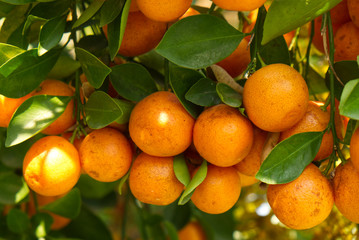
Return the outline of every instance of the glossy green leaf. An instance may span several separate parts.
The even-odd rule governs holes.
[[[347,83],[346,84],[343,90],[342,95],[340,99],[340,104],[339,106],[340,114],[356,120],[359,120],[359,110],[358,106],[359,100],[359,79],[355,79],[357,80],[352,80]]]
[[[168,205],[164,208],[164,212],[163,215],[165,219],[171,222],[175,225],[178,230],[184,227],[190,220],[192,215],[191,212],[191,206],[188,204],[183,205],[179,205],[175,202],[169,205]]]
[[[21,30],[20,29],[23,25],[23,24],[26,19],[26,13],[28,12],[29,6],[27,5],[23,5],[21,6],[17,6],[9,13],[7,15],[4,22],[2,23],[0,31],[0,42],[6,43],[5,42],[9,43],[9,39],[12,34],[17,30]]]
[[[50,1],[46,2],[44,1],[37,4],[32,8],[29,14],[30,15],[37,16],[41,18],[47,19],[51,19],[62,15],[66,12],[68,12],[69,8],[71,8],[72,0],[58,0],[54,1]]]
[[[310,94],[310,95],[323,93],[328,92],[328,89],[326,85],[323,77],[316,71],[311,67],[310,66],[308,70],[307,81],[308,87]]]
[[[232,107],[238,108],[239,107],[242,105],[242,96],[228,85],[223,83],[218,83],[216,87],[216,90],[218,95],[222,101],[224,103]]]
[[[344,139],[344,144],[349,145],[350,145],[351,138],[356,128],[357,122],[356,120],[350,119],[347,125],[346,131]]]
[[[19,54],[23,53],[25,50],[22,49],[15,46],[9,45],[10,44],[0,43],[0,66],[12,58]]]
[[[83,24],[89,20],[99,11],[103,4],[104,4],[105,0],[94,0],[86,9],[77,20],[74,24],[72,28],[76,28]]]
[[[18,203],[24,199],[28,195],[29,191],[29,190],[26,183],[25,182],[21,177],[17,175],[12,172],[1,172],[0,175],[0,203],[5,204],[14,204]]]
[[[101,27],[112,22],[113,21],[119,16],[125,3],[125,0],[106,0],[103,5],[101,9],[100,25]]]
[[[17,109],[12,118],[10,122],[9,126],[7,130],[7,138],[5,143],[6,147],[10,147],[25,141],[38,133],[47,127],[59,117],[63,113],[72,97],[64,96],[36,95],[28,99]]]
[[[187,186],[191,180],[190,174],[187,166],[186,161],[183,154],[181,154],[174,157],[173,166],[176,178],[185,186]]]
[[[118,183],[117,181],[115,182],[101,182],[97,181],[86,174],[82,174],[76,186],[80,191],[81,195],[86,198],[96,199],[100,199],[103,198],[111,192],[114,191],[115,188]]]
[[[244,34],[238,31],[224,20],[214,16],[206,14],[200,14],[202,15],[191,16],[183,19],[177,22],[170,27],[159,44],[156,49],[158,53],[177,65],[189,68],[197,69],[207,67],[222,60],[234,51],[244,36]]]
[[[41,207],[41,209],[46,210],[47,210],[61,216],[72,219],[76,218],[79,214],[81,209],[81,203],[82,205],[81,197],[79,189],[75,188],[72,189],[72,190],[63,197],[60,198],[56,200],[55,201]]]
[[[34,2],[37,0],[2,0],[2,2],[3,2],[16,5],[22,5]]]
[[[338,4],[342,0],[329,0],[325,1],[321,0],[275,0],[271,5],[264,23],[264,28],[262,44],[265,44],[279,36],[291,31],[301,26],[326,12]]]
[[[33,227],[35,234],[35,236],[38,238],[43,238],[47,236],[47,235],[50,231],[51,226],[54,221],[52,217],[52,216],[47,213],[43,213],[41,212],[36,214],[31,218],[32,229]]]
[[[202,78],[189,89],[185,96],[186,99],[191,102],[197,105],[204,106],[211,106],[219,104],[221,100],[218,95],[216,89],[216,82],[215,82],[210,79],[206,78]]]
[[[89,52],[81,48],[76,47],[76,55],[79,60],[81,64],[82,69],[85,74],[88,81],[93,87],[98,88],[102,85],[106,77],[110,74],[111,70],[111,69],[102,62],[95,56]]]
[[[116,123],[123,124],[125,124],[129,122],[130,117],[133,107],[134,109],[134,104],[131,102],[125,100],[119,99],[113,98],[115,99],[113,99],[121,110],[122,111],[122,115],[118,118],[116,119]]]
[[[127,181],[129,177],[130,173],[130,171],[128,171],[125,176],[123,176],[120,180],[119,184],[118,189],[119,194],[122,195],[122,190],[124,185]]]
[[[9,212],[6,219],[7,225],[8,227],[12,232],[21,234],[23,233],[30,228],[30,219],[29,219],[27,214],[19,209],[14,208],[9,211]]]
[[[44,18],[32,15],[28,15],[25,22],[21,32],[23,36],[28,30],[29,30],[32,24],[37,23],[43,24],[46,23],[46,19]]]
[[[139,64],[133,63],[125,63],[127,64],[122,64],[112,67],[112,71],[110,75],[110,80],[113,86],[119,95],[123,97],[128,100],[137,102],[141,100],[152,93],[158,91],[154,81],[152,77],[145,67]]]
[[[320,147],[324,132],[306,132],[302,133],[296,134],[284,140],[275,146],[268,156],[263,162],[256,176],[256,178],[263,182],[270,184],[281,184],[290,182],[298,178],[307,165],[311,163],[316,155]]]
[[[0,2],[0,18],[5,17],[15,8],[15,6],[4,2]]]
[[[163,224],[167,232],[167,236],[168,235],[170,240],[179,240],[179,239],[176,227],[174,226],[172,222],[168,221],[163,221]]]
[[[63,79],[68,77],[75,73],[81,66],[80,62],[75,60],[69,56],[64,54],[61,54],[57,61],[55,65],[52,69],[48,75],[48,78],[59,79]]]

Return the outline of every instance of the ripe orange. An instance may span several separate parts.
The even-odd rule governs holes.
[[[174,93],[163,91],[159,91],[150,95],[138,102],[132,111],[129,122],[129,132],[132,139],[137,146],[143,151],[150,155],[163,157],[170,156],[174,156],[183,152],[189,147],[192,141],[192,133],[194,121],[190,114],[186,111],[177,98]]]
[[[266,1],[267,0],[213,0],[214,3],[219,7],[226,10],[239,11],[251,11],[262,6]]]
[[[243,103],[249,118],[256,126],[266,131],[273,132],[280,132],[288,129],[295,125],[304,115],[306,111],[309,97],[308,88],[305,81],[299,72],[287,65],[283,64],[271,64],[260,69],[248,78],[245,84],[243,92]]]
[[[33,95],[33,93],[31,93],[19,98],[12,98],[4,97],[6,96],[0,94],[0,127],[8,127],[9,124],[12,117],[16,110],[22,103]]]
[[[359,9],[359,1],[357,0],[348,0],[348,8],[350,17],[352,21],[355,25],[355,26],[359,28],[359,19],[358,15]]]
[[[334,199],[332,187],[329,181],[323,176],[318,168],[313,164],[311,164],[306,167],[301,175],[296,179],[290,183],[273,185],[269,185],[267,191],[267,198],[273,212],[282,223],[291,228],[299,230],[312,228],[325,220],[332,210]]]
[[[23,163],[23,173],[25,181],[32,190],[39,194],[46,196],[54,196],[63,194],[71,190],[80,177],[81,169],[78,152],[74,146],[70,142],[63,138],[58,136],[49,136],[42,138],[33,144],[26,154]]]
[[[312,42],[316,48],[320,51],[324,53],[323,37],[321,34],[322,18],[321,16],[314,19],[314,34]],[[339,27],[343,24],[334,24],[334,22],[332,25],[334,37]],[[329,38],[328,31],[326,31],[327,42],[328,50],[329,48]],[[309,33],[311,29],[312,28],[309,28]]]
[[[333,24],[343,24],[350,21],[351,20],[349,15],[348,4],[347,0],[342,0],[342,1],[335,6],[335,7],[330,10],[331,19]]]
[[[338,29],[334,38],[335,52],[335,61],[350,60],[354,60],[356,61],[359,54],[359,28],[355,26],[353,22],[349,22],[344,24]]]
[[[112,128],[103,128],[101,129],[95,130],[87,135],[80,146],[80,159],[83,170],[91,177],[102,182],[112,182],[118,180],[127,173],[131,165],[133,152],[130,144],[126,137],[120,132]]]
[[[235,108],[230,107],[224,104],[220,104],[209,108],[202,112],[196,121],[193,131],[193,142],[199,154],[209,162],[217,166],[224,167],[233,166],[245,158],[249,153],[253,143],[253,127],[249,120],[245,117]]]
[[[359,191],[359,172],[355,168],[352,162],[348,161],[345,165],[342,164],[337,167],[335,171],[335,176],[333,180],[334,186],[334,198],[335,204],[338,209],[346,218],[355,223],[359,223],[359,203],[358,199]]]
[[[73,115],[74,109],[74,102],[72,99],[67,106],[63,114],[45,129],[41,132],[48,135],[55,135],[60,134],[64,132],[69,128],[75,124],[76,120]],[[51,80],[49,79],[42,82],[38,91],[36,91],[34,95],[43,95],[64,96],[73,96],[74,92],[72,88],[64,82],[57,80]]]
[[[134,12],[139,11],[139,10],[136,0],[131,0],[130,9],[129,10],[130,12]]]
[[[238,199],[240,195],[241,189],[241,184],[240,177],[237,171],[234,167],[218,167],[214,165],[208,165],[207,174],[205,179],[195,190],[191,198],[192,201],[197,208],[206,213],[213,214],[218,214],[223,213],[227,211],[234,206]]]
[[[179,240],[207,240],[205,232],[200,224],[196,221],[192,221],[187,224],[178,232],[178,236]]]
[[[164,22],[170,22],[175,20],[182,16],[191,6],[192,0],[170,0],[172,1],[164,0],[136,0],[138,7],[143,14],[149,18],[155,21]]]
[[[179,182],[176,177],[173,168],[173,157],[157,157],[149,155],[145,153],[141,153],[136,159],[133,164],[130,171],[129,182],[130,189],[132,193],[139,201],[150,204],[159,205],[167,205],[175,201],[180,195],[184,188],[183,184]]]
[[[250,186],[258,182],[260,181],[253,176],[250,176],[243,174],[242,173],[238,171],[241,181],[241,184],[242,188],[245,187]]]
[[[353,134],[350,143],[350,152],[351,160],[356,169],[359,171],[359,128],[357,128]]]

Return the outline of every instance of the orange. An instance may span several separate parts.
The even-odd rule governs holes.
[[[132,193],[139,201],[150,204],[159,205],[167,205],[175,201],[180,195],[184,188],[183,184],[179,182],[176,177],[173,168],[173,157],[157,157],[149,155],[145,153],[141,153],[136,159],[133,164],[130,171],[129,182],[130,189]]]
[[[178,19],[182,19],[190,16],[198,15],[201,13],[199,12],[193,8],[191,7]]]
[[[241,184],[242,188],[245,187],[250,186],[258,182],[260,181],[253,176],[250,176],[243,174],[242,173],[238,171],[241,181]]]
[[[309,132],[320,132],[325,130],[328,126],[330,119],[330,111],[324,111],[319,107],[325,104],[320,102],[317,103],[310,101],[308,105],[307,111],[303,118],[293,127],[285,131],[281,132],[279,141],[282,141],[287,138],[293,135],[298,133]],[[323,136],[319,151],[313,160],[321,160],[329,157],[333,150],[333,137],[331,132],[326,132]]]
[[[58,136],[48,136],[43,138],[42,138],[33,144],[26,154],[23,163],[23,173],[25,181],[32,190],[39,194],[46,196],[54,196],[63,194],[71,190],[77,182],[80,176],[81,170],[78,152],[74,146],[70,142],[63,138]]]
[[[352,21],[355,25],[355,26],[359,28],[359,15],[358,17],[359,9],[359,1],[357,0],[348,0],[348,8],[350,17]]]
[[[209,162],[217,166],[224,167],[233,166],[245,158],[249,153],[253,143],[253,127],[249,120],[245,117],[235,108],[230,107],[224,104],[220,104],[209,108],[202,112],[196,121],[193,131],[193,142],[199,154]]]
[[[192,221],[187,224],[178,232],[178,236],[179,240],[207,240],[205,232],[200,224],[196,221]]]
[[[45,129],[41,132],[48,135],[55,135],[60,134],[64,132],[69,128],[75,124],[76,120],[73,115],[74,111],[74,102],[72,99],[68,104],[63,114]],[[64,82],[57,80],[48,79],[42,82],[40,86],[40,89],[36,91],[34,95],[42,95],[63,96],[73,96],[74,92],[72,88]]]
[[[78,151],[80,150],[80,147],[83,141],[84,137],[83,135],[80,136],[77,134],[74,139],[73,144]],[[73,133],[74,132],[67,132],[62,134],[60,135],[69,141],[71,140]]]
[[[131,0],[130,9],[129,10],[130,12],[134,12],[139,11],[139,10],[136,0]]]
[[[332,187],[329,181],[323,176],[318,168],[313,164],[309,164],[298,178],[291,182],[285,184],[269,185],[267,191],[267,199],[274,213],[281,222],[290,228],[299,230],[312,228],[325,220],[331,212],[334,202],[334,197]]]
[[[183,152],[189,147],[192,141],[192,132],[194,124],[194,120],[181,104],[173,92],[159,91],[148,96],[136,104],[131,114],[129,122],[129,132],[132,139],[137,146],[143,151],[150,155],[163,157],[170,156],[174,156]]]
[[[348,7],[348,1],[346,0],[342,0],[342,1],[335,6],[335,7],[330,10],[331,19],[333,24],[343,24],[350,21],[351,20],[350,17]]]
[[[7,128],[13,115],[17,109],[22,103],[33,95],[33,93],[31,93],[19,98],[12,98],[4,97],[6,96],[0,94],[0,127],[4,127]]]
[[[112,182],[118,180],[127,173],[131,165],[133,152],[130,144],[126,137],[120,132],[112,128],[103,128],[101,129],[95,130],[87,135],[81,144],[79,153],[82,169],[91,177],[102,182]]]
[[[323,36],[321,35],[322,17],[316,17],[314,21],[314,35],[312,41],[312,42],[317,49],[323,53],[324,53]],[[334,37],[339,27],[343,24],[334,24],[334,22],[332,25]],[[328,50],[329,48],[329,39],[328,30],[326,32],[327,42]],[[310,29],[309,27],[309,35],[310,33],[311,27]]]
[[[359,224],[359,202],[358,198],[359,192],[359,172],[355,168],[352,162],[348,161],[345,165],[342,164],[337,167],[335,171],[335,176],[333,180],[334,190],[334,198],[335,204],[338,209],[343,215],[345,217],[351,221]]]
[[[243,95],[243,103],[249,119],[258,127],[266,131],[273,132],[279,132],[287,130],[299,122],[306,112],[309,97],[308,88],[305,81],[299,72],[287,65],[283,64],[270,64],[256,71],[254,74],[249,77],[244,86]]]
[[[240,75],[247,67],[251,60],[250,54],[250,50],[248,45],[248,41],[246,39],[242,39],[242,40],[236,49],[227,57],[221,61],[216,64],[220,66],[223,68],[230,74],[232,78],[234,78]]]
[[[359,171],[359,128],[357,128],[353,134],[350,143],[350,152],[351,160],[356,169]]]
[[[191,6],[192,0],[170,0],[172,1],[164,0],[136,0],[138,7],[143,14],[149,18],[155,21],[166,22],[170,22],[175,20],[182,16]]]
[[[240,195],[241,189],[241,184],[240,177],[237,171],[234,167],[218,167],[214,165],[208,165],[207,175],[203,182],[196,188],[191,198],[192,201],[197,208],[206,213],[213,214],[218,214],[223,213],[227,211],[234,206],[238,199]]]
[[[353,22],[349,22],[344,24],[338,29],[334,38],[335,52],[335,61],[350,60],[354,60],[356,61],[359,54],[359,28],[355,26]]]
[[[237,11],[251,11],[262,6],[266,1],[267,0],[213,0],[213,4],[214,3],[219,7],[226,10]]]

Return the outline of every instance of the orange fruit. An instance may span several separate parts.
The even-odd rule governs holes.
[[[175,201],[180,195],[184,188],[183,184],[179,182],[176,177],[173,168],[173,157],[157,157],[149,155],[145,153],[140,153],[132,165],[130,172],[129,181],[130,189],[132,193],[139,201],[150,204],[159,205],[167,205]]]
[[[345,217],[351,221],[359,224],[359,203],[358,199],[359,191],[359,172],[355,168],[352,162],[348,161],[345,165],[341,164],[335,170],[335,175],[333,180],[334,188],[334,198],[335,204],[338,209],[343,215]]]
[[[224,104],[218,104],[220,105],[213,106],[203,111],[197,119],[193,131],[193,142],[199,154],[209,162],[217,166],[224,167],[233,166],[245,158],[249,153],[253,143],[253,127],[249,120],[245,117],[235,108],[230,107]]]
[[[199,12],[193,8],[191,7],[178,19],[182,19],[190,16],[198,15],[201,13]]]
[[[282,141],[293,135],[298,133],[309,132],[320,132],[325,130],[328,126],[330,119],[330,111],[324,111],[319,107],[325,104],[321,102],[314,103],[316,102],[309,101],[307,111],[303,118],[295,125],[291,128],[282,132],[281,132],[280,136],[279,141]],[[331,132],[326,132],[323,136],[319,151],[313,160],[321,160],[329,157],[333,150],[333,143],[334,145],[333,137]]]
[[[344,24],[338,29],[334,38],[335,52],[335,61],[350,60],[354,60],[356,61],[359,54],[359,28],[355,26],[353,22],[349,22]]]
[[[77,134],[74,139],[73,144],[78,151],[80,150],[80,147],[83,141],[84,137],[83,135],[80,136]],[[74,132],[67,132],[62,134],[60,135],[69,141],[71,140],[73,133]]]
[[[130,12],[134,12],[139,11],[139,10],[136,0],[131,0],[130,9],[129,10]]]
[[[244,86],[243,95],[243,103],[249,119],[258,127],[266,131],[273,132],[279,132],[284,131],[290,128],[300,121],[306,112],[309,97],[308,88],[305,81],[299,72],[287,65],[283,64],[270,64],[258,70],[252,75],[249,77]]]
[[[6,96],[0,94],[0,127],[4,127],[7,128],[13,115],[17,109],[22,103],[33,95],[33,93],[31,93],[19,98],[12,98],[4,97]]]
[[[216,64],[220,66],[223,68],[230,74],[232,78],[234,78],[240,75],[247,67],[251,60],[250,54],[250,50],[248,45],[248,41],[246,39],[242,39],[242,40],[236,49],[227,57],[221,61]]]
[[[343,24],[350,21],[351,20],[350,17],[348,8],[348,4],[347,0],[342,0],[342,1],[335,6],[335,7],[330,10],[331,20],[332,20],[332,24]]]
[[[331,212],[334,201],[334,197],[332,187],[329,181],[323,176],[318,168],[313,164],[309,164],[298,178],[291,182],[285,184],[269,185],[267,191],[267,199],[274,213],[281,222],[290,228],[299,230],[312,228],[325,220]]]
[[[80,147],[80,152],[79,150],[81,165],[84,171],[91,177],[102,182],[112,182],[118,180],[127,173],[131,165],[133,152],[132,151],[131,145],[125,136],[120,132],[112,128],[103,128],[101,129],[95,130],[88,134],[83,141]]]
[[[314,19],[314,35],[312,41],[312,42],[317,49],[321,52],[324,53],[323,37],[321,34],[322,18],[321,16]],[[333,22],[332,26],[333,30],[334,37],[338,29],[342,24],[334,24]],[[327,42],[328,50],[329,48],[329,39],[328,30],[326,32]],[[311,27],[309,27],[309,34],[310,36]]]
[[[359,19],[358,15],[359,9],[359,1],[357,0],[348,0],[348,7],[349,13],[351,20],[355,25],[355,26],[359,28]]]
[[[237,11],[251,11],[262,6],[266,1],[267,0],[213,0],[213,4],[214,3],[219,7],[226,10]]]
[[[250,176],[243,174],[242,173],[238,171],[241,181],[241,185],[242,189],[244,187],[250,186],[258,182],[260,181],[253,176]]]
[[[60,134],[64,132],[69,128],[75,124],[76,120],[74,117],[74,103],[73,98],[68,104],[65,110],[59,118],[58,118],[45,129],[41,132],[48,135],[55,135]],[[40,89],[36,91],[34,95],[42,95],[63,96],[73,96],[74,92],[72,88],[64,82],[57,80],[48,79],[44,81],[40,84]]]
[[[187,224],[178,232],[178,236],[179,240],[207,240],[205,232],[200,224],[196,221],[192,221]]]
[[[25,156],[23,164],[23,175],[26,182],[31,189],[37,193],[46,196],[54,196],[63,194],[71,190],[77,182],[80,176],[81,170],[78,152],[74,146],[68,141],[62,137],[56,136],[49,136],[42,138],[33,144],[28,151]]]
[[[350,145],[350,152],[351,160],[356,169],[359,171],[359,128],[357,128],[353,134],[351,138]]]
[[[223,213],[227,211],[234,206],[238,199],[240,195],[241,189],[241,184],[240,177],[237,171],[234,167],[218,167],[214,165],[208,165],[207,173],[206,177],[202,183],[195,189],[191,198],[192,201],[197,208],[206,213],[213,214],[218,214]]]
[[[143,14],[149,18],[155,21],[164,22],[170,22],[175,20],[182,16],[191,6],[192,0],[170,0],[172,1],[164,0],[136,0],[138,7]]]
[[[150,95],[138,102],[132,111],[129,122],[129,132],[132,139],[137,146],[143,151],[150,155],[163,157],[170,156],[174,156],[183,152],[189,147],[192,141],[192,133],[194,121],[190,114],[186,111],[177,98],[174,93],[163,91],[159,91]]]

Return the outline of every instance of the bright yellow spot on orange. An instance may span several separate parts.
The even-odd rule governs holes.
[[[166,125],[169,119],[168,114],[164,112],[161,112],[159,116],[158,121],[160,125]]]

